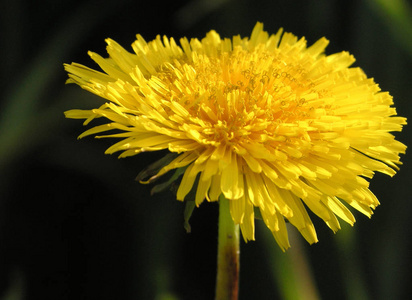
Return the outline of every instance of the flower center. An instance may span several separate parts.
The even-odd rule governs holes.
[[[172,64],[165,66],[161,76],[169,81],[169,90],[172,94],[171,101],[178,101],[190,114],[193,129],[197,130],[202,136],[205,143],[225,143],[229,145],[252,142],[270,143],[275,147],[279,142],[290,141],[295,138],[309,137],[304,129],[307,125],[304,121],[310,117],[313,106],[309,105],[305,97],[320,97],[313,89],[314,84],[306,78],[306,72],[298,57],[293,56],[283,57],[280,52],[269,53],[262,44],[252,52],[247,51],[239,46],[230,51],[213,55],[197,55],[190,64],[175,60]]]

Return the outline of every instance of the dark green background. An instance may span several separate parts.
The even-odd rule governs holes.
[[[114,140],[75,139],[84,129],[79,121],[64,119],[63,111],[74,108],[92,108],[100,105],[103,101],[73,85],[64,85],[66,77],[62,64],[74,61],[96,67],[86,54],[89,49],[105,56],[105,38],[110,37],[128,49],[139,32],[148,42],[158,34],[179,38],[183,36],[201,38],[213,28],[226,38],[236,35],[248,36],[257,20],[263,22],[267,31],[274,33],[281,27],[299,36],[305,36],[310,44],[325,35],[331,42],[326,54],[347,50],[356,56],[357,64],[384,89],[393,94],[399,115],[411,118],[412,16],[410,4],[404,1],[366,0],[331,1],[327,0],[297,1],[229,0],[197,1],[172,1],[161,4],[156,1],[59,1],[1,0],[0,5],[1,96],[0,109],[0,299],[213,299],[215,281],[217,204],[204,203],[195,211],[191,221],[192,233],[187,235],[183,228],[183,205],[174,199],[171,192],[150,197],[150,188],[134,181],[135,176],[152,160],[164,154],[160,153],[145,154],[120,160],[115,156],[104,155],[104,151]],[[301,237],[294,238],[291,250],[284,255],[267,233],[261,221],[257,221],[257,241],[241,245],[241,260],[240,299],[293,299],[297,284],[292,272],[302,271],[302,265],[295,257],[300,254],[306,258],[316,290],[323,299],[406,299],[412,292],[408,270],[412,268],[409,251],[411,244],[411,159],[409,153],[402,158],[401,170],[393,179],[378,173],[370,186],[381,202],[371,220],[355,212],[356,222],[354,229],[342,224],[343,230],[334,235],[324,223],[313,217],[320,243],[308,246]],[[397,139],[411,146],[410,129],[407,125]]]

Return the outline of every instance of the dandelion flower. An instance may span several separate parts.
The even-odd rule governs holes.
[[[168,150],[175,155],[163,165],[153,179],[177,168],[183,175],[176,194],[178,200],[184,201],[190,191],[194,191],[197,207],[205,200],[217,201],[221,195],[228,199],[233,221],[240,226],[243,237],[246,241],[255,239],[254,227],[255,213],[259,213],[281,248],[286,250],[289,246],[286,221],[295,226],[310,244],[318,241],[315,229],[307,210],[311,211],[323,220],[334,232],[340,229],[338,218],[352,225],[356,221],[348,205],[369,217],[380,203],[369,189],[369,181],[377,171],[393,177],[400,163],[399,153],[405,153],[406,147],[389,132],[401,131],[407,120],[397,115],[391,96],[385,92],[359,68],[351,66],[356,59],[346,51],[326,56],[324,52],[329,40],[322,38],[307,48],[306,40],[280,30],[273,36],[264,31],[262,23],[257,23],[248,39],[236,35],[231,39],[221,37],[213,29],[202,39],[180,39],[180,46],[171,38],[157,36],[152,42],[146,42],[140,34],[132,45],[133,53],[128,52],[113,40],[107,39],[108,59],[89,51],[90,56],[104,72],[97,71],[76,63],[65,66],[70,78],[67,82],[74,83],[108,101],[98,108],[89,110],[70,110],[65,113],[68,118],[85,119],[85,125],[97,117],[103,117],[111,121],[85,131],[80,137],[102,133],[112,130],[116,132],[103,136],[122,139],[106,150],[108,154],[121,152],[120,157],[126,157],[149,151]]]

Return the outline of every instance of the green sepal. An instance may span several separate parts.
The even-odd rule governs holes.
[[[195,180],[195,181],[191,190],[185,198],[185,202],[184,219],[184,229],[185,227],[187,233],[191,233],[191,227],[189,223],[190,218],[196,205],[195,202],[195,197],[198,184],[199,176],[200,175],[198,175]]]
[[[263,218],[261,214],[260,209],[258,207],[254,207],[254,218],[259,220],[263,220]]]
[[[150,178],[155,175],[165,166],[172,162],[174,158],[176,158],[178,154],[176,153],[168,153],[163,157],[159,160],[151,164],[140,172],[135,179],[136,181],[140,181],[141,182],[145,180],[143,179]]]
[[[163,191],[172,185],[185,171],[187,167],[183,167],[175,170],[174,174],[170,177],[170,179],[165,182],[159,184],[154,186],[151,190],[151,195],[153,195],[156,193],[162,192]]]
[[[187,233],[190,233],[191,231],[191,227],[189,223],[190,218],[193,212],[196,205],[195,206],[195,201],[187,201],[185,202],[184,217],[184,227]]]

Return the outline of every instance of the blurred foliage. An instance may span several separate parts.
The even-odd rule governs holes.
[[[264,22],[266,31],[274,32],[281,26],[312,43],[324,35],[331,40],[327,53],[348,50],[357,58],[357,65],[393,95],[399,114],[408,118],[412,116],[409,104],[412,60],[412,12],[410,3],[402,0],[313,0],[309,1],[215,0],[172,1],[162,5],[149,1],[123,0],[112,1],[22,0],[1,0],[1,44],[0,164],[0,299],[213,299],[215,278],[217,205],[205,204],[194,211],[191,221],[192,233],[186,234],[183,225],[184,205],[173,199],[172,192],[150,196],[150,187],[138,184],[132,180],[148,163],[164,155],[160,153],[145,154],[122,160],[102,154],[111,141],[86,139],[79,142],[74,138],[82,132],[81,123],[63,118],[63,111],[73,108],[96,107],[102,100],[74,86],[66,86],[62,63],[73,61],[93,66],[87,55],[87,49],[104,55],[104,39],[109,36],[125,46],[131,44],[137,32],[150,41],[156,35],[201,37],[213,27],[223,36],[248,35],[256,21]],[[300,236],[293,239],[292,249],[284,254],[279,249],[268,232],[257,230],[257,241],[242,245],[240,299],[307,299],[320,297],[324,299],[405,299],[412,293],[407,271],[412,267],[408,251],[411,246],[411,156],[406,155],[400,172],[392,179],[377,174],[370,186],[382,203],[371,220],[355,213],[358,221],[354,227],[346,226],[335,235],[314,216],[320,242],[312,246],[306,245]],[[408,127],[397,137],[407,145],[411,145],[411,136]]]

